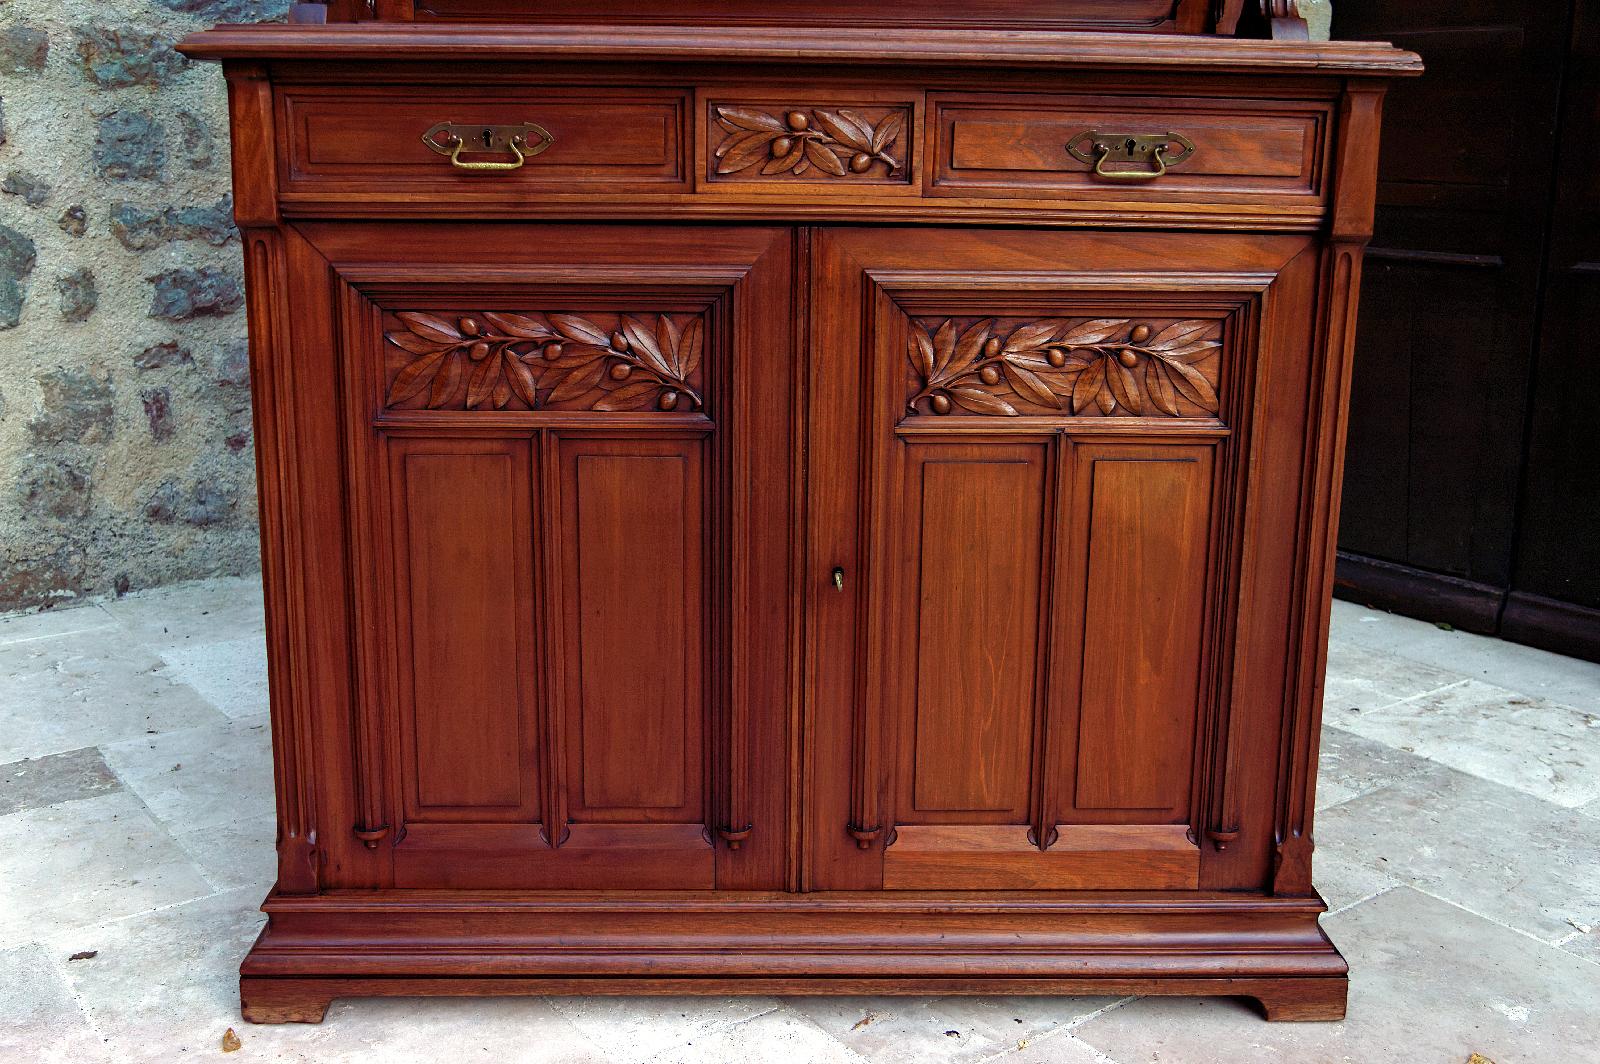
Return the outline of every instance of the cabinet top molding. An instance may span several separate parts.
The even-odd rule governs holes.
[[[880,66],[964,66],[1131,70],[1179,69],[1192,71],[1394,76],[1415,76],[1423,71],[1419,56],[1384,43],[1240,39],[1173,35],[853,26],[524,25],[356,23],[344,24],[227,25],[189,35],[177,47],[190,58],[213,60],[407,61],[446,60],[517,61],[685,62],[870,64]]]

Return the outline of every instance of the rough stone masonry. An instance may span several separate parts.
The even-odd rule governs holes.
[[[251,571],[258,565],[250,409],[239,239],[232,223],[224,86],[215,65],[190,63],[171,47],[185,33],[214,23],[281,19],[288,0],[0,0],[0,613],[188,578]]]

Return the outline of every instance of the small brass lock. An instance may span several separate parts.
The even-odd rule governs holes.
[[[480,171],[501,171],[518,169],[531,157],[545,151],[554,141],[554,136],[535,123],[523,123],[519,125],[486,125],[463,123],[441,122],[429,128],[422,136],[423,143],[436,153],[448,156],[453,166],[461,169]],[[478,161],[460,158],[463,151],[475,153],[510,152],[515,161]]]
[[[1065,148],[1073,158],[1092,166],[1096,176],[1111,181],[1151,181],[1163,176],[1169,167],[1181,163],[1194,153],[1196,147],[1188,138],[1173,132],[1153,135],[1147,134],[1113,133],[1085,130],[1069,140]]]

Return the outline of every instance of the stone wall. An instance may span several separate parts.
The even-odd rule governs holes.
[[[177,38],[212,23],[280,17],[288,0],[0,0],[0,612],[211,574],[250,571],[257,566],[253,462],[239,241],[232,223],[224,87],[215,65],[190,63],[171,49]]]

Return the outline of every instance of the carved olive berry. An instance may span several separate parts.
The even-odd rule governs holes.
[[[459,320],[459,326],[462,332],[465,336],[472,337],[480,335],[481,329],[479,324],[474,318],[468,317],[464,317]]]
[[[980,371],[979,375],[981,380],[988,385],[994,385],[998,383],[1000,379],[1000,373],[998,369],[992,365],[985,365]]]
[[[628,348],[628,341],[625,335],[620,331],[616,331],[611,334],[610,339],[610,344],[613,349],[620,351],[626,351]]]
[[[987,358],[992,358],[996,357],[1001,353],[1002,347],[1001,340],[997,337],[990,337],[984,344],[982,349],[983,355]]]
[[[868,170],[872,163],[872,157],[865,153],[857,153],[851,158],[849,166],[851,171],[859,174]]]
[[[550,361],[556,361],[561,357],[562,351],[561,344],[554,342],[546,344],[543,348],[542,353],[545,360]]]
[[[1133,368],[1137,365],[1139,360],[1138,353],[1130,349],[1124,349],[1118,353],[1118,358],[1122,365],[1129,368]]]
[[[791,111],[786,116],[787,125],[791,130],[798,131],[803,131],[807,129],[809,125],[809,119],[805,113],[798,111]]]
[[[677,406],[679,396],[677,392],[673,390],[667,390],[659,397],[657,405],[662,411],[671,411]]]
[[[1065,352],[1060,349],[1053,348],[1048,351],[1047,360],[1052,367],[1059,368],[1063,367],[1066,363],[1067,359]]]
[[[934,395],[931,400],[931,406],[936,414],[948,414],[951,409],[951,401],[946,395]]]
[[[627,379],[631,375],[632,367],[625,363],[617,363],[612,365],[609,371],[610,378],[619,381]]]
[[[471,360],[476,361],[480,361],[488,355],[490,347],[488,343],[480,341],[471,346],[468,353]]]
[[[1151,327],[1147,324],[1140,323],[1133,328],[1131,334],[1131,340],[1135,343],[1143,343],[1148,340],[1152,333]]]
[[[773,157],[782,157],[789,154],[794,145],[794,139],[787,136],[781,136],[772,141],[770,148]]]

